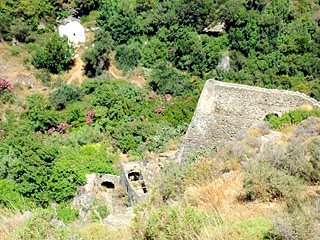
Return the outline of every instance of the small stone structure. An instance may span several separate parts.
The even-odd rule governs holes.
[[[71,42],[75,44],[84,43],[85,41],[85,30],[83,26],[77,21],[73,21],[61,26],[60,24],[59,29],[59,33],[60,37],[64,37],[65,36],[67,37],[69,42]]]
[[[223,32],[226,27],[226,24],[223,22],[214,22],[212,23],[207,27],[203,29],[204,32],[209,33],[219,33]]]
[[[72,204],[73,207],[79,210],[79,215],[84,218],[85,218],[88,212],[88,210],[91,206],[97,195],[99,191],[99,188],[104,187],[107,189],[113,189],[119,186],[120,184],[120,177],[115,175],[107,174],[102,175],[94,173],[93,174],[89,174],[86,176],[87,180],[87,184],[82,187],[79,188],[76,194],[76,197],[73,199]]]
[[[242,134],[253,125],[261,122],[269,114],[274,114],[279,115],[290,110],[296,109],[304,105],[311,105],[315,107],[320,107],[319,102],[312,98],[302,93],[283,90],[268,89],[231,83],[222,82],[213,80],[208,80],[204,87],[198,102],[195,112],[177,156],[177,161],[181,162],[186,161],[190,155],[198,151],[207,151],[213,147],[215,143],[224,140],[231,140],[235,139]]]
[[[128,198],[131,205],[133,205],[147,199],[148,195],[148,191],[144,178],[143,171],[144,167],[142,162],[130,162],[126,163],[122,163],[121,166],[121,174],[120,178],[121,180],[121,184],[128,195]]]

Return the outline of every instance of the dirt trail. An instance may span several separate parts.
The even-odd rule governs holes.
[[[79,50],[78,52],[79,56],[78,57],[74,59],[74,65],[67,73],[67,83],[70,84],[81,85],[85,77],[83,70],[84,64],[84,63],[81,59],[81,58],[83,51]]]
[[[142,88],[144,87],[146,80],[142,74],[137,71],[133,71],[131,75],[125,76],[123,75],[123,71],[118,69],[113,61],[112,60],[108,71],[111,78],[112,79],[122,79],[130,83],[134,86]]]

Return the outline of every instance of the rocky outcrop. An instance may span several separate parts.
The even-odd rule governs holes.
[[[198,151],[207,151],[214,147],[214,144],[223,140],[233,140],[240,136],[253,125],[262,122],[268,114],[274,114],[279,115],[290,110],[296,109],[304,105],[311,105],[315,107],[320,107],[319,102],[312,98],[302,93],[283,90],[275,90],[218,81],[212,80],[208,80],[205,85],[202,92],[195,112],[177,156],[177,160],[181,162],[186,161],[194,153]]]

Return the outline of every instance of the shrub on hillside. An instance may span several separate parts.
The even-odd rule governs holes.
[[[303,109],[299,109],[290,111],[287,113],[282,114],[281,117],[279,117],[275,115],[271,116],[270,119],[266,119],[269,123],[272,126],[270,127],[274,129],[290,124],[297,124],[311,116],[318,117],[320,117],[320,110],[316,108],[311,111],[310,111]]]
[[[95,35],[94,48],[90,48],[86,50],[82,56],[82,60],[86,63],[85,68],[85,72],[88,77],[93,77],[97,76],[101,74],[103,70],[108,68],[110,63],[109,62],[109,55],[113,47],[113,41],[109,33],[101,30],[100,30],[95,33]]]
[[[180,95],[184,92],[188,92],[189,91],[191,87],[191,83],[187,77],[177,70],[171,67],[165,62],[161,62],[157,64],[156,64],[147,77],[148,83],[152,89],[153,90],[159,94],[169,94]]]
[[[60,86],[59,89],[51,93],[49,98],[52,104],[55,108],[57,110],[61,110],[65,108],[67,104],[69,104],[78,100],[81,100],[83,95],[81,88],[78,87],[70,84],[64,84]]]
[[[246,163],[245,168],[244,182],[243,185],[244,191],[244,195],[245,199],[252,200],[260,199],[266,201],[277,198],[282,198],[289,201],[296,201],[302,189],[301,181],[283,170],[277,170],[271,163],[263,159],[258,159],[252,160]]]
[[[20,42],[26,42],[24,43],[34,42],[35,40],[34,35],[32,35],[32,30],[30,26],[23,24],[20,24],[13,26],[13,32],[16,39]]]
[[[146,214],[137,214],[132,228],[133,230],[133,239],[199,239],[201,235],[206,229],[206,228],[217,224],[222,221],[218,216],[200,211],[193,207],[189,207],[184,208],[177,206],[170,207],[164,204],[162,207],[154,211],[150,211]]]
[[[42,49],[36,50],[36,51],[32,59],[32,64],[37,68],[42,69],[46,69],[53,73],[59,73],[68,69],[72,62],[72,58],[74,54],[74,50],[73,46],[69,45],[69,44],[65,38],[61,38],[56,32],[50,39],[46,41],[45,45]]]
[[[124,70],[124,73],[128,72],[128,71],[133,69],[138,66],[141,56],[141,52],[140,48],[142,48],[136,43],[132,43],[134,44],[126,45],[124,44],[117,47],[116,50],[116,56],[115,56],[117,68]]]
[[[53,109],[51,103],[41,94],[33,94],[29,96],[28,95],[27,100],[28,107],[27,109],[21,116],[22,119],[26,119],[30,122],[33,127],[35,131],[44,131],[49,129],[59,124],[61,120],[58,113]]]
[[[272,217],[273,227],[269,232],[270,239],[297,239],[301,240],[318,239],[320,233],[319,220],[319,197],[311,199],[308,199],[305,201],[291,207],[290,208],[278,213],[274,213]]]

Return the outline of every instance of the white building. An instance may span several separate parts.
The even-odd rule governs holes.
[[[74,44],[83,43],[85,42],[85,30],[83,26],[78,22],[76,21],[72,21],[74,22],[70,22],[65,25],[60,25],[59,28],[59,33],[60,37],[62,37],[66,36],[68,39],[68,41],[74,43]]]

